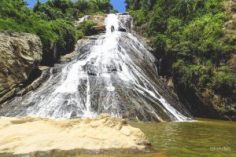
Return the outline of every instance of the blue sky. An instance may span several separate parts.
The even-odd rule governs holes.
[[[125,12],[125,0],[111,0],[111,2],[114,7],[114,8],[120,12]],[[37,0],[26,0],[30,8],[31,7],[32,8]],[[48,1],[46,0],[39,0],[42,2]]]
[[[125,0],[111,0],[111,2],[115,9],[119,11],[120,12],[125,12]]]

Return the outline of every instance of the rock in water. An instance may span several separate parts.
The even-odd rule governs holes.
[[[125,120],[110,117],[106,115],[102,115],[97,118],[93,119],[87,119],[55,120],[36,118],[27,117],[23,118],[0,118],[0,153],[25,154],[38,151],[49,151],[54,149],[61,150],[72,150],[76,149],[95,150],[120,149],[129,149],[142,150],[146,149],[149,144],[144,134],[137,128],[132,127],[127,124]]]
[[[0,33],[0,89],[0,103],[12,96],[13,96],[16,90],[22,82],[26,81],[27,80],[30,73],[40,62],[42,58],[42,47],[41,40],[35,35],[30,34],[26,33],[8,33],[2,32],[4,33]]]

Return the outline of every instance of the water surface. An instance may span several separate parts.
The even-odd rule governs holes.
[[[236,123],[234,122],[225,121],[207,120],[200,119],[194,122],[177,122],[155,123],[131,122],[132,125],[141,129],[146,135],[150,141],[153,147],[157,150],[164,153],[167,157],[236,157]]]

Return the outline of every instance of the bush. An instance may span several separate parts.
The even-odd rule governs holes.
[[[213,80],[211,85],[216,92],[221,95],[226,96],[234,96],[236,93],[235,84],[236,86],[236,74],[234,73],[230,73],[230,70],[228,66],[222,66],[214,72],[214,75]]]

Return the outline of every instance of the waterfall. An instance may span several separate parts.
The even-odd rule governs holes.
[[[182,121],[188,119],[188,113],[180,103],[170,93],[161,82],[157,74],[155,63],[155,58],[147,49],[143,42],[133,35],[129,26],[132,18],[128,15],[109,14],[105,20],[106,28],[106,33],[101,35],[85,50],[79,49],[80,53],[76,59],[70,62],[51,69],[51,73],[50,78],[46,81],[37,89],[21,97],[16,97],[4,104],[0,112],[0,116],[34,116],[54,118],[92,117],[94,117],[102,113],[107,113],[113,116],[140,119],[140,120],[177,121]]]

